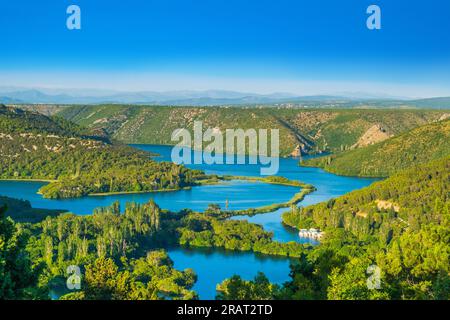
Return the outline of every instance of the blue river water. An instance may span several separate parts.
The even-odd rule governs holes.
[[[227,199],[231,210],[251,208],[288,201],[293,195],[300,191],[298,187],[274,185],[257,182],[235,180],[216,185],[201,186],[182,191],[83,197],[75,199],[51,200],[42,198],[37,192],[45,183],[41,182],[0,181],[0,195],[29,200],[34,208],[64,209],[77,214],[91,214],[94,208],[109,205],[115,201],[120,201],[122,205],[129,201],[146,202],[152,197],[161,208],[177,211],[186,208],[202,212],[211,203],[216,203],[224,207]],[[277,258],[242,252],[232,252],[220,250],[195,250],[178,248],[168,250],[170,256],[178,269],[193,268],[199,277],[193,289],[197,291],[201,299],[215,299],[215,285],[237,273],[247,280],[253,278],[261,270],[273,283],[282,283],[289,280],[289,259]],[[298,159],[288,158],[280,158],[278,175],[312,184],[316,187],[317,191],[306,196],[300,205],[305,206],[325,201],[371,184],[375,179],[367,179],[337,176],[316,168],[298,167]],[[297,232],[281,224],[281,214],[287,209],[281,209],[274,212],[253,217],[241,216],[232,219],[244,219],[262,225],[265,230],[273,232],[275,241],[315,242],[312,240],[299,238]],[[200,169],[210,174],[245,176],[260,176],[260,165],[238,164],[232,165],[218,164],[210,165],[200,164],[186,166],[195,169]],[[154,145],[134,145],[135,147],[158,154],[157,161],[171,161],[171,147]]]

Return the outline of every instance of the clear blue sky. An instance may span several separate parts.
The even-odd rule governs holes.
[[[271,0],[57,0],[5,0],[0,2],[0,85],[97,88],[136,90],[224,89],[260,92],[287,91],[301,94],[330,93],[346,91],[367,91],[414,96],[450,95],[450,0]],[[71,4],[80,5],[82,12],[82,30],[70,32],[66,27],[66,7]],[[366,8],[371,4],[378,4],[382,10],[382,30],[371,31],[366,28]]]

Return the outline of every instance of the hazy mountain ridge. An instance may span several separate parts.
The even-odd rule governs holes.
[[[221,90],[191,91],[174,91],[160,92],[152,91],[130,92],[117,92],[112,90],[74,89],[29,89],[6,87],[0,88],[0,103],[33,104],[129,104],[201,106],[242,105],[269,105],[273,104],[304,107],[314,107],[385,108],[421,108],[450,109],[450,97],[443,97],[413,100],[409,99],[398,99],[388,96],[359,93],[347,93],[340,95],[297,95],[283,92],[268,94],[261,94]]]
[[[157,92],[153,91],[131,92],[122,92],[88,91],[82,94],[82,91],[64,90],[39,90],[35,89],[21,90],[12,90],[12,88],[6,88],[13,91],[4,90],[0,90],[1,95],[0,102],[7,103],[45,103],[68,104],[80,104],[117,103],[142,104],[173,105],[205,105],[257,103],[273,103],[291,100],[298,97],[292,94],[286,93],[260,94],[220,90],[194,91],[177,91]],[[318,99],[322,99],[319,95]]]

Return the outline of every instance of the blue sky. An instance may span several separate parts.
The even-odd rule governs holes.
[[[265,93],[279,91],[301,94],[318,94],[362,91],[402,96],[427,96],[450,95],[450,1],[446,0],[308,0],[128,0],[124,1],[104,0],[43,0],[39,1],[7,0],[0,2],[0,85],[45,87],[104,88],[119,90],[190,90],[223,89]],[[380,5],[382,12],[382,29],[374,31],[366,29],[366,8],[371,4]],[[66,8],[71,4],[79,5],[82,12],[82,30],[71,31],[66,28]]]

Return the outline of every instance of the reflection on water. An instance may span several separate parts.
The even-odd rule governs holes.
[[[214,299],[216,294],[215,289],[215,285],[236,274],[247,280],[253,279],[256,275],[258,271],[263,271],[271,282],[280,284],[289,280],[289,260],[284,258],[269,257],[257,254],[242,252],[220,250],[204,249],[193,249],[177,248],[168,250],[170,256],[175,262],[175,268],[183,270],[187,268],[193,268],[198,275],[198,279],[193,289],[198,293],[202,299]]]
[[[229,181],[216,185],[209,185],[194,187],[188,190],[182,190],[174,192],[162,192],[131,194],[96,196],[92,196],[80,198],[51,200],[42,198],[37,192],[45,183],[39,182],[5,181],[0,181],[0,194],[7,196],[29,200],[33,206],[37,208],[58,209],[64,209],[74,213],[83,215],[87,214],[91,214],[94,209],[100,206],[109,206],[115,201],[119,201],[123,208],[127,202],[135,202],[144,203],[153,198],[161,208],[177,211],[187,208],[198,211],[204,211],[210,203],[216,203],[225,209],[225,204],[228,198],[229,210],[236,210],[252,208],[269,205],[273,203],[279,203],[288,201],[293,195],[299,191],[298,187],[274,185],[257,182],[251,182],[237,180],[233,181]]]
[[[338,176],[317,168],[300,167],[298,164],[299,160],[294,158],[282,158],[280,161],[280,169],[277,175],[285,177],[292,180],[298,180],[315,186],[317,191],[307,195],[300,205],[306,206],[322,202],[337,197],[354,190],[360,189],[369,185],[377,179]],[[234,219],[245,219],[250,222],[260,224],[264,226],[265,230],[273,232],[275,240],[284,242],[293,241],[304,242],[316,244],[317,240],[307,239],[300,239],[297,232],[281,224],[281,214],[288,209],[280,209],[271,213],[249,217],[243,216],[231,218]],[[236,164],[232,165],[205,165],[187,165],[188,168],[203,170],[209,174],[244,176],[259,176],[260,166],[247,164],[241,165]],[[171,147],[167,146],[143,145],[135,145],[135,147],[148,151],[160,154],[159,161],[170,161]],[[282,189],[264,191],[257,186],[251,194],[250,198],[259,197],[263,197],[271,200],[270,203],[283,202],[285,201],[275,201],[279,196],[279,192],[286,192]],[[199,153],[196,151],[190,151],[194,153]],[[246,163],[250,163],[247,159]]]

